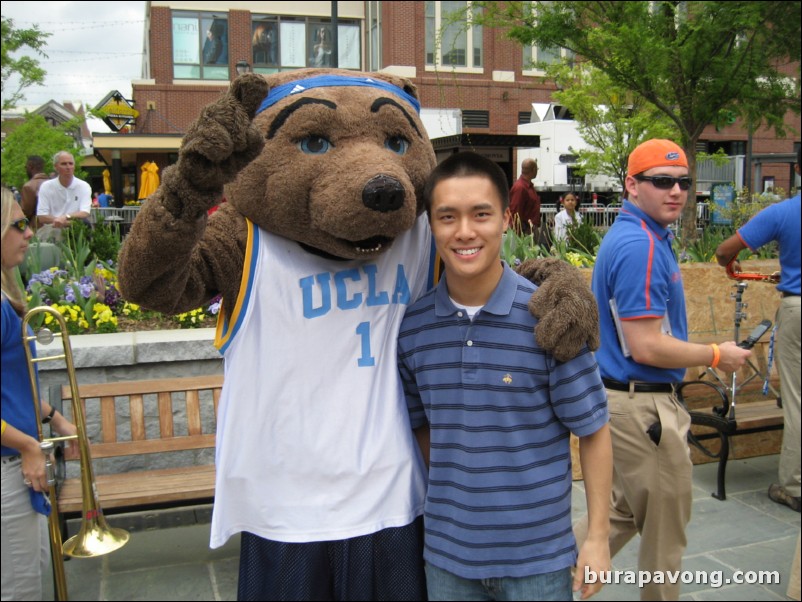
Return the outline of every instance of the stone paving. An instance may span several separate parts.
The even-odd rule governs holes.
[[[727,471],[727,500],[722,502],[710,497],[715,487],[716,464],[699,465],[694,468],[694,492],[693,515],[688,531],[689,542],[684,559],[683,570],[718,572],[723,580],[734,577],[735,571],[778,571],[781,583],[777,584],[725,584],[715,588],[711,582],[683,584],[681,600],[784,600],[793,553],[800,528],[800,515],[767,499],[766,492],[769,485],[776,478],[778,455],[730,461]],[[67,561],[65,569],[70,598],[74,600],[236,600],[239,541],[237,537],[218,550],[209,550],[209,507],[111,517],[112,524],[132,529],[131,539],[125,547],[115,553],[99,558]],[[595,600],[639,600],[639,590],[634,584],[607,585]],[[636,570],[637,538],[625,547],[613,561],[615,570]],[[577,481],[574,486],[574,517],[579,518],[585,509],[583,484]]]

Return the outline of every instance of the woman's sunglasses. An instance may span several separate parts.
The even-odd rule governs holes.
[[[30,224],[30,220],[27,218],[21,218],[19,219],[10,223],[10,225],[16,228],[23,233],[27,230]]]
[[[688,191],[693,182],[692,178],[686,176],[680,177],[674,177],[663,175],[654,176],[636,175],[634,179],[641,181],[650,181],[655,188],[663,190],[669,190],[673,188],[675,184],[678,184],[681,190]]]

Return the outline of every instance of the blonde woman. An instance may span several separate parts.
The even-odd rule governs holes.
[[[567,193],[562,200],[563,209],[555,216],[554,235],[555,241],[568,239],[568,228],[582,223],[582,217],[577,210],[578,200],[576,196],[572,193]]]
[[[1,199],[2,265],[2,321],[0,363],[2,370],[2,491],[2,600],[43,600],[42,584],[50,559],[48,529],[44,514],[47,506],[44,496],[49,489],[45,467],[45,457],[40,448],[31,386],[27,374],[27,364],[21,334],[22,318],[26,309],[25,295],[16,282],[15,272],[23,260],[33,234],[27,218],[9,190],[2,187]],[[41,403],[42,423],[52,423],[54,430],[65,435],[76,434],[76,427],[47,403]]]

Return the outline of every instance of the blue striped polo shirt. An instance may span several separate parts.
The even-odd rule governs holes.
[[[573,565],[576,559],[576,545],[571,526],[571,492],[572,482],[569,431],[581,437],[595,432],[608,421],[606,396],[594,356],[586,347],[577,358],[562,364],[537,346],[532,332],[536,322],[526,306],[536,287],[506,266],[494,294],[472,321],[449,300],[446,278],[407,310],[399,337],[399,365],[413,429],[429,423],[431,432],[430,472],[425,509],[425,561],[464,578],[520,577],[556,571]]]

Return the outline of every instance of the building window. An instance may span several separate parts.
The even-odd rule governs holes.
[[[226,17],[207,13],[195,13],[175,12],[172,19],[173,35],[173,67],[175,79],[229,80],[228,56],[228,22]]]
[[[460,70],[481,70],[483,65],[483,33],[481,25],[471,25],[471,18],[473,7],[471,1],[425,1],[425,40],[426,65],[431,67],[448,66]]]
[[[381,29],[382,25],[381,14],[381,1],[371,1],[367,3],[367,16],[366,21],[368,29],[368,35],[367,39],[368,51],[367,56],[369,64],[368,71],[378,71],[383,67],[382,58],[382,36]]]
[[[269,73],[303,67],[334,67],[333,53],[334,43],[331,21],[301,17],[273,16],[256,16],[252,22],[252,62],[254,72]],[[338,21],[337,36],[339,67],[347,69],[361,69],[360,25],[358,21]]]
[[[559,63],[564,60],[573,61],[574,55],[571,51],[558,47],[551,47],[529,46],[523,48],[523,73],[529,75],[543,75],[547,67],[553,64]],[[528,6],[530,11],[535,11],[534,2]]]
[[[572,61],[574,56],[572,52],[566,49],[551,47],[545,47],[531,46],[523,48],[523,73],[530,75],[540,75],[544,74],[547,67],[553,64],[559,63],[564,60]]]

